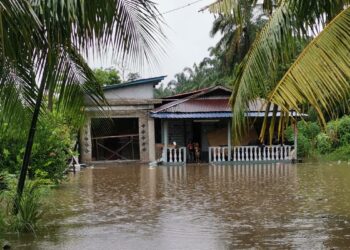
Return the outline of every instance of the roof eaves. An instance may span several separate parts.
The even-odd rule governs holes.
[[[215,87],[206,88],[202,91],[198,93],[196,93],[183,99],[177,100],[161,106],[151,112],[152,113],[157,113],[170,108],[174,106],[185,102],[191,99],[196,98],[200,96],[208,93],[217,89],[221,89],[224,87],[220,86],[213,86]],[[225,88],[225,90],[230,90],[226,88]]]
[[[127,87],[136,85],[147,84],[151,84],[156,85],[166,77],[167,76],[161,76],[157,77],[143,79],[139,79],[137,80],[124,83],[117,84],[106,86],[103,87],[103,90],[110,90]]]

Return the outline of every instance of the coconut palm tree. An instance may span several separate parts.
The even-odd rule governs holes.
[[[248,51],[251,44],[254,39],[256,31],[263,22],[264,14],[258,6],[254,6],[250,1],[244,0],[239,0],[239,7],[242,18],[240,19],[235,18],[234,15],[229,15],[221,12],[216,14],[209,36],[213,37],[220,33],[221,37],[213,49],[218,53],[221,63],[221,70],[227,74],[232,73],[235,64],[240,63]],[[257,15],[253,18],[253,12]]]
[[[32,112],[32,120],[17,189],[18,199],[21,197],[29,163],[38,118],[43,105],[43,95],[57,98],[56,108],[72,112],[80,112],[84,103],[84,94],[100,106],[104,101],[103,93],[101,87],[96,81],[92,72],[82,56],[90,53],[101,54],[111,49],[116,58],[127,59],[133,62],[136,67],[146,63],[156,63],[154,55],[160,49],[164,39],[159,18],[159,14],[153,2],[149,0],[77,0],[73,1],[65,0],[1,0],[0,5],[0,106],[2,113],[2,120],[18,115],[22,107],[31,108]]]
[[[234,134],[238,136],[244,134],[247,121],[244,117],[244,112],[247,108],[249,102],[259,97],[267,98],[272,104],[280,106],[287,116],[288,110],[293,109],[301,112],[300,107],[307,102],[312,105],[318,113],[320,120],[325,123],[324,113],[332,113],[339,103],[348,99],[350,91],[350,64],[348,59],[350,54],[350,0],[282,0],[276,1],[264,0],[264,4],[267,13],[271,13],[268,21],[260,32],[243,61],[236,72],[236,78],[233,83],[233,94],[231,98],[233,110],[233,124]],[[228,14],[238,12],[237,0],[220,0],[208,7],[212,11],[220,11]],[[301,53],[296,47],[301,42],[306,44]],[[281,65],[291,65],[280,74]],[[282,122],[290,119],[279,119]],[[311,36],[310,43],[306,42]],[[271,126],[275,126],[272,121]]]

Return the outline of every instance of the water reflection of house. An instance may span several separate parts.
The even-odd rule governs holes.
[[[190,141],[198,143],[200,148],[200,160],[206,162],[238,161],[238,162],[291,160],[293,145],[279,145],[266,146],[258,144],[258,135],[265,114],[262,110],[264,103],[261,99],[251,104],[245,115],[250,119],[254,119],[255,123],[249,130],[248,136],[242,139],[242,145],[233,145],[231,141],[231,120],[232,114],[229,102],[231,90],[220,86],[208,88],[160,99],[154,99],[154,87],[166,77],[162,76],[153,78],[137,80],[132,82],[104,87],[105,97],[111,106],[102,111],[90,104],[87,108],[88,120],[81,134],[81,154],[83,162],[102,161],[125,161],[136,160],[148,162],[161,158],[165,162],[174,163],[186,161],[186,145]],[[172,143],[176,141],[176,147]]]

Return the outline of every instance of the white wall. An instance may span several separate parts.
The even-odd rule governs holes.
[[[105,90],[105,96],[107,100],[110,99],[153,99],[154,97],[154,89],[151,83],[146,85],[139,85],[131,86],[120,88],[108,90]]]

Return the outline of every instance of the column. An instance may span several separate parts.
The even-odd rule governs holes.
[[[148,120],[147,113],[141,112],[143,113],[140,113],[138,118],[139,122],[139,138],[140,156],[140,160],[143,162],[149,162],[149,146],[148,148],[149,142],[149,137],[148,133],[149,131],[148,124]]]
[[[81,129],[80,134],[80,150],[81,158],[82,162],[87,163],[91,162],[92,160],[92,146],[91,127],[91,118],[88,118],[83,128]]]
[[[163,147],[163,152],[165,152],[163,161],[167,162],[168,161],[167,156],[167,147],[169,142],[168,141],[168,122],[167,120],[163,120],[162,125],[162,136],[164,148]]]
[[[149,147],[149,161],[153,162],[154,161],[156,160],[155,151],[155,130],[154,119],[152,118],[148,118],[148,125]]]

